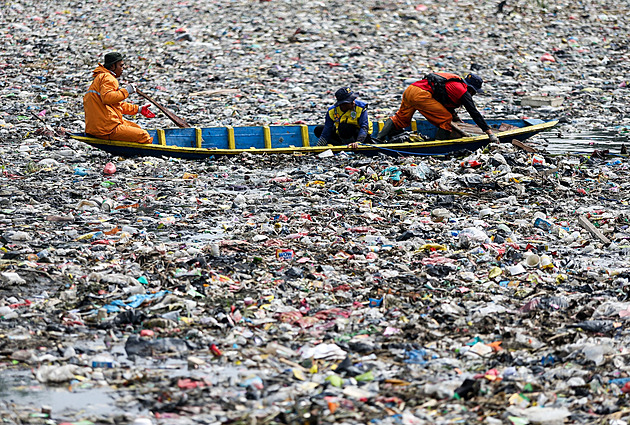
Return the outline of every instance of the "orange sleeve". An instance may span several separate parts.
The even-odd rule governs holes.
[[[128,92],[124,89],[119,89],[117,80],[112,76],[106,75],[108,74],[103,74],[104,76],[101,81],[100,88],[101,99],[104,105],[110,105],[115,104],[121,102],[129,96]]]
[[[139,111],[139,107],[140,106],[125,102],[122,102],[121,105],[123,114],[128,115],[134,115],[138,113]]]

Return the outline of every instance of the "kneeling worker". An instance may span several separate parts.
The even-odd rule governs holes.
[[[135,91],[135,87],[131,84],[127,84],[124,88],[120,88],[117,78],[121,77],[125,65],[123,57],[119,52],[106,53],[104,64],[97,67],[93,72],[94,79],[83,99],[85,115],[85,130],[88,135],[103,139],[150,144],[153,140],[146,131],[136,124],[123,118],[123,114],[128,115],[134,115],[139,112],[146,117],[151,118],[155,116],[148,108],[148,104],[141,107],[122,101]]]
[[[455,74],[447,73],[430,73],[425,78],[412,84],[404,91],[401,105],[396,114],[386,121],[383,128],[375,138],[383,141],[390,133],[399,132],[410,125],[415,111],[419,111],[427,120],[438,128],[436,135],[437,141],[462,137],[453,129],[452,122],[461,122],[455,110],[463,105],[479,128],[488,135],[491,142],[497,143],[499,141],[475,106],[472,96],[481,91],[483,80],[475,74],[469,74],[463,79]]]
[[[373,129],[372,123],[369,119],[367,111],[368,105],[364,102],[355,99],[358,98],[347,86],[336,91],[335,96],[337,101],[333,106],[328,109],[325,119],[325,125],[315,127],[314,132],[315,136],[319,139],[317,145],[322,146],[330,144],[338,145],[345,144],[349,144],[354,148],[360,143],[370,143]]]

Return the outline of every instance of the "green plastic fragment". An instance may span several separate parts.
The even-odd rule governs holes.
[[[341,377],[337,375],[331,375],[326,378],[326,381],[330,383],[332,386],[336,387],[341,388],[343,384],[343,381]]]
[[[355,376],[356,381],[360,382],[367,381],[372,381],[375,379],[372,371],[371,370],[369,371],[357,376]]]
[[[525,425],[529,424],[529,420],[528,420],[525,418],[510,416],[509,415],[508,420],[514,425]]]

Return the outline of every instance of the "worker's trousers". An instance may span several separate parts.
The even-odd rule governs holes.
[[[452,130],[451,123],[452,119],[452,115],[443,105],[433,98],[431,93],[411,84],[404,92],[401,105],[395,115],[390,118],[398,129],[402,129],[410,126],[415,111],[420,112],[429,122],[438,127],[448,131]]]
[[[118,125],[111,134],[104,136],[99,136],[111,140],[133,142],[144,144],[150,144],[154,140],[149,135],[147,131],[142,129],[139,125],[133,122],[123,119],[123,124]]]

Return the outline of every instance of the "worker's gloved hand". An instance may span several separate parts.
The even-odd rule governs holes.
[[[317,146],[324,146],[328,145],[328,141],[326,139],[320,138],[317,143]]]
[[[364,132],[360,132],[356,140],[357,145],[358,144],[362,144],[364,143],[367,136],[367,133]]]
[[[490,132],[489,134],[488,132],[488,136],[491,143],[499,143],[499,139],[494,133]]]
[[[151,111],[149,109],[150,104],[146,104],[139,108],[139,112],[144,116],[147,118],[153,118],[157,116]]]
[[[135,86],[132,84],[130,83],[126,85],[125,88],[128,92],[130,94],[135,93],[136,91]]]

